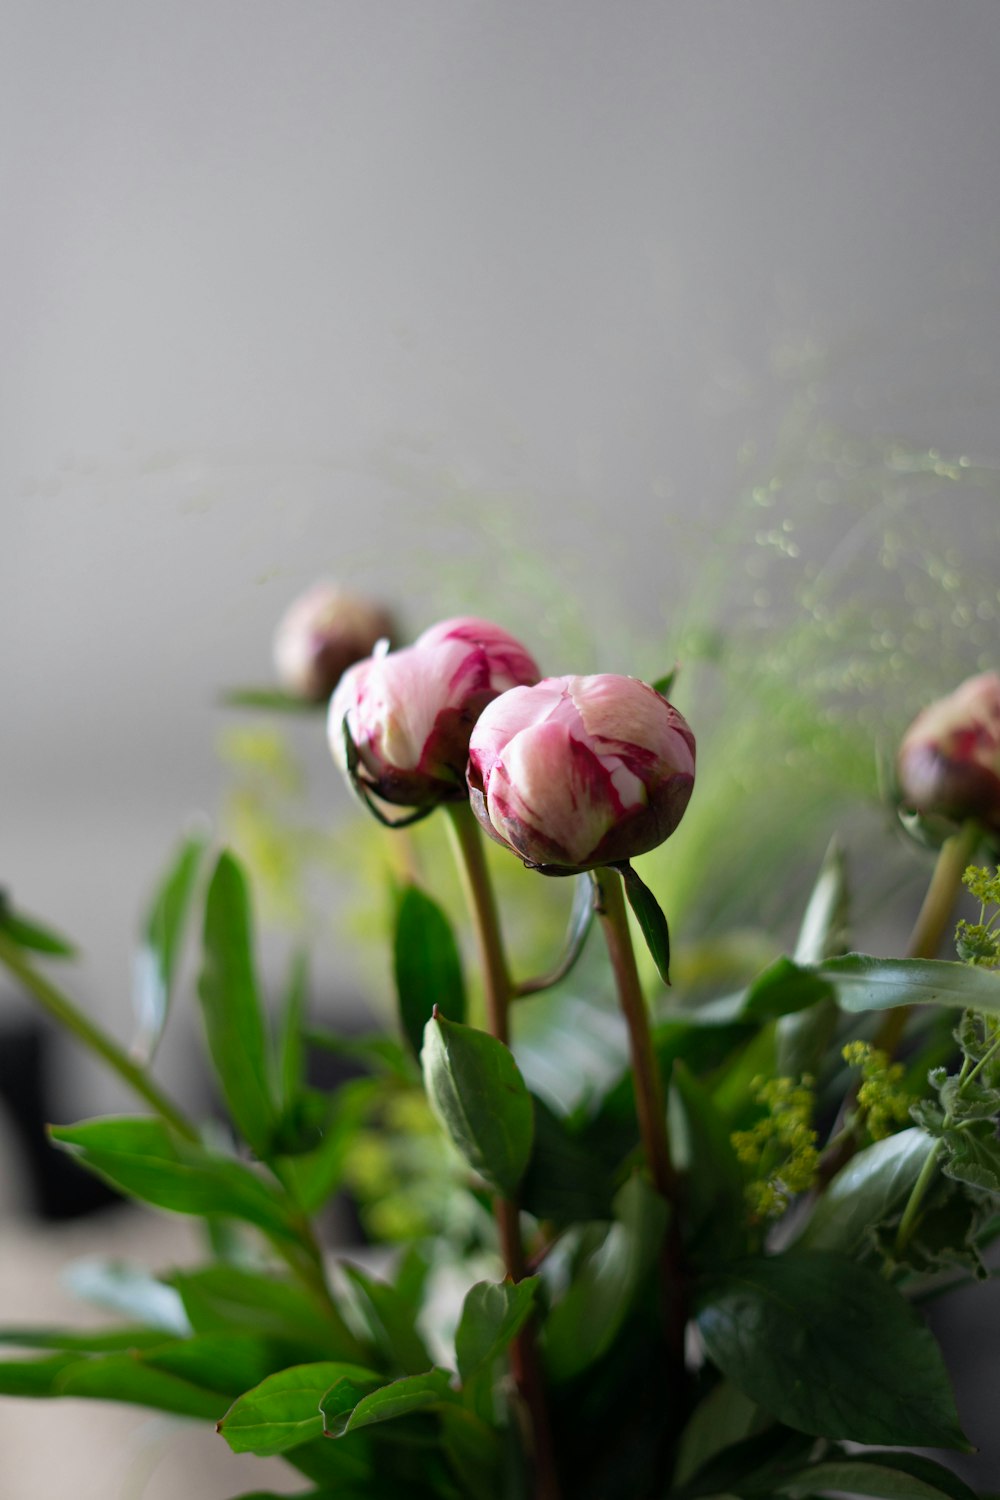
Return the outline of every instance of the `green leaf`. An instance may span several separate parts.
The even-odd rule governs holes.
[[[39,1398],[48,1398],[59,1394],[58,1381],[60,1376],[78,1362],[79,1355],[69,1353],[59,1353],[44,1358],[10,1361],[0,1361],[0,1395]]]
[[[295,696],[279,689],[269,688],[242,687],[227,690],[220,696],[224,706],[296,714],[316,714],[327,711],[326,701],[314,701]]]
[[[780,957],[759,975],[755,979],[747,990],[739,1018],[751,1018],[762,1022],[801,1011],[816,1004],[834,999],[834,988],[830,982],[819,977],[814,970],[799,965],[786,957]]]
[[[522,1207],[537,1218],[550,1221],[561,1227],[583,1221],[610,1218],[613,1192],[611,1178],[599,1159],[570,1130],[564,1120],[555,1114],[544,1101],[533,1095],[534,1115],[534,1137],[531,1158],[521,1185],[519,1197]]]
[[[298,1200],[307,1214],[313,1214],[322,1208],[342,1182],[350,1149],[354,1143],[359,1126],[368,1118],[372,1101],[379,1089],[376,1080],[364,1078],[341,1085],[331,1099],[328,1095],[325,1105],[326,1116],[320,1128],[320,1140],[313,1150],[282,1161],[282,1170],[292,1179]]]
[[[655,897],[628,862],[624,861],[614,867],[621,873],[627,898],[638,923],[642,935],[659,973],[665,984],[669,985],[670,942],[667,920]]]
[[[304,1035],[308,990],[308,961],[305,952],[300,950],[294,956],[284,1003],[279,1051],[279,1068],[278,1093],[286,1111],[294,1107],[305,1082],[305,1039]]]
[[[268,1232],[294,1239],[281,1195],[237,1160],[215,1155],[175,1135],[164,1122],[152,1117],[111,1117],[63,1127],[51,1127],[52,1139],[67,1147],[85,1166],[127,1194],[168,1210],[202,1216],[221,1215],[245,1220]]]
[[[0,1344],[16,1345],[21,1347],[80,1353],[100,1353],[138,1351],[164,1346],[164,1336],[162,1331],[146,1327],[75,1329],[24,1327],[0,1327]]]
[[[464,1022],[467,1006],[460,954],[450,923],[442,908],[415,884],[408,884],[401,890],[397,904],[393,952],[393,964],[400,1018],[404,1034],[415,1057],[419,1056],[423,1042],[424,1030],[436,1005],[443,1017],[455,1022]]]
[[[758,1409],[755,1403],[728,1381],[720,1379],[696,1406],[681,1435],[674,1482],[683,1491],[690,1479],[725,1449],[747,1438],[752,1432]]]
[[[677,1500],[697,1500],[701,1497],[736,1495],[751,1500],[762,1500],[773,1495],[782,1479],[799,1468],[815,1445],[807,1436],[773,1422],[763,1430],[716,1448],[691,1479],[681,1485]]]
[[[477,1371],[501,1355],[531,1314],[539,1277],[529,1277],[516,1284],[509,1281],[497,1284],[486,1282],[476,1283],[466,1295],[455,1337],[455,1345],[458,1370],[464,1382],[468,1382]]]
[[[860,1151],[830,1180],[792,1250],[824,1250],[860,1257],[871,1231],[902,1211],[929,1155],[934,1149],[934,1142],[923,1130],[911,1128],[876,1142]]]
[[[251,1452],[259,1456],[276,1455],[323,1435],[323,1423],[320,1402],[329,1389],[344,1378],[364,1386],[378,1383],[380,1377],[373,1372],[354,1365],[332,1362],[318,1362],[289,1367],[270,1376],[235,1401],[218,1424],[218,1430],[235,1453]]]
[[[431,1362],[429,1353],[416,1327],[416,1316],[419,1309],[396,1287],[368,1275],[359,1268],[347,1262],[341,1262],[341,1269],[354,1291],[359,1313],[387,1368],[394,1373],[414,1374],[424,1372]]]
[[[487,1033],[449,1021],[436,1012],[426,1026],[422,1060],[426,1090],[432,1109],[469,1165],[505,1198],[514,1196],[531,1156],[534,1127],[534,1113],[531,1098],[509,1048]]]
[[[990,971],[955,962],[915,959],[882,959],[856,953],[827,961],[815,967],[815,973],[833,983],[841,1009],[854,1013],[871,1010],[883,1010],[905,1005],[925,1005],[946,1006],[963,1010],[969,1008],[1000,1014],[1000,976]]]
[[[695,1258],[730,1258],[744,1239],[744,1176],[732,1145],[728,1125],[701,1084],[696,1080],[682,1061],[676,1060],[672,1071],[668,1102],[671,1148],[674,1164],[683,1177],[684,1233],[689,1252]]]
[[[401,1378],[366,1395],[348,1413],[341,1410],[336,1386],[331,1394],[332,1402],[325,1398],[321,1404],[325,1421],[324,1430],[331,1436],[339,1438],[360,1428],[396,1419],[439,1406],[452,1398],[449,1372],[442,1369],[435,1368],[425,1373]]]
[[[75,955],[76,949],[72,943],[36,920],[13,910],[4,891],[0,889],[0,930],[21,948],[55,957],[70,957]]]
[[[270,1374],[294,1361],[293,1345],[252,1332],[234,1334],[228,1332],[193,1336],[139,1352],[144,1365],[179,1377],[207,1390],[218,1392],[230,1400],[259,1383]]]
[[[788,1496],[792,1500],[808,1500],[809,1496],[827,1493],[847,1494],[874,1497],[878,1500],[977,1500],[975,1493],[953,1472],[925,1457],[906,1453],[889,1452],[863,1454],[832,1458],[804,1468],[776,1484],[772,1493]]]
[[[670,671],[657,679],[651,685],[658,694],[665,698],[669,698],[670,693],[676,681],[679,671],[679,666],[675,665]]]
[[[136,956],[133,1000],[140,1031],[132,1050],[139,1060],[147,1063],[153,1056],[165,1025],[198,873],[208,841],[201,835],[188,837],[156,890],[142,923],[140,948]]]
[[[78,1360],[58,1377],[55,1394],[115,1401],[152,1407],[159,1410],[215,1421],[225,1405],[226,1398],[215,1391],[204,1389],[191,1382],[147,1365],[142,1356],[121,1353]]]
[[[946,1176],[984,1191],[1000,1194],[1000,1145],[993,1121],[976,1121],[963,1128],[948,1128],[942,1137],[944,1152],[940,1168]]]
[[[245,1330],[280,1339],[309,1351],[315,1357],[361,1363],[364,1351],[339,1314],[297,1284],[276,1275],[235,1266],[211,1266],[201,1270],[175,1273],[169,1280],[181,1297],[193,1330],[202,1335]]]
[[[780,1421],[807,1433],[859,1442],[969,1448],[960,1428],[943,1360],[934,1339],[905,1299],[877,1273],[851,1260],[825,1252],[804,1253],[745,1260],[705,1279],[696,1297],[697,1322],[709,1356],[731,1381]]]
[[[804,914],[795,945],[794,960],[800,965],[820,962],[844,951],[847,946],[848,902],[846,867],[843,851],[835,838],[828,847]]]
[[[595,1362],[609,1348],[633,1304],[640,1285],[655,1262],[666,1229],[667,1209],[663,1199],[636,1174],[626,1183],[615,1199],[615,1221],[582,1263],[564,1297],[553,1306],[546,1319],[542,1335],[545,1361],[552,1378],[557,1381],[569,1380]]]
[[[248,889],[242,871],[233,856],[225,852],[219,858],[208,891],[205,913],[202,969],[199,988],[209,1048],[232,1119],[258,1156],[267,1157],[275,1122],[275,1112],[268,1085],[268,1061],[264,1017],[253,964],[251,919]]]

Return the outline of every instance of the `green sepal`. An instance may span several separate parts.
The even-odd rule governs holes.
[[[654,895],[637,874],[627,860],[614,865],[621,875],[627,898],[658,972],[665,984],[669,986],[670,942],[667,920]]]

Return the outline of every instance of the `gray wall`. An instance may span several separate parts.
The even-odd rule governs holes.
[[[413,625],[492,595],[540,650],[560,619],[517,595],[518,552],[535,552],[556,593],[635,633],[663,629],[688,564],[745,483],[746,442],[766,453],[800,371],[822,356],[830,410],[859,432],[905,431],[918,441],[995,457],[1000,309],[996,280],[1000,198],[1000,14],[994,0],[682,0],[495,4],[458,0],[118,0],[6,0],[0,25],[0,160],[3,212],[0,289],[0,702],[0,870],[25,904],[86,940],[82,992],[113,1024],[128,1028],[126,932],[185,814],[217,805],[212,703],[220,684],[266,678],[271,626],[290,596],[322,571],[405,598]],[[345,803],[331,780],[329,813]]]

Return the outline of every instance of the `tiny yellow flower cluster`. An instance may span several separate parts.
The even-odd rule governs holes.
[[[842,1050],[842,1056],[849,1066],[861,1068],[862,1079],[857,1092],[857,1105],[873,1140],[880,1140],[894,1133],[895,1129],[908,1121],[912,1097],[903,1087],[904,1069],[901,1064],[891,1062],[887,1053],[862,1040],[856,1040],[846,1044]]]
[[[811,1126],[814,1103],[813,1079],[805,1077],[799,1082],[787,1077],[771,1079],[755,1078],[750,1088],[755,1102],[765,1108],[766,1113],[747,1130],[734,1132],[731,1139],[737,1158],[753,1175],[745,1190],[749,1214],[754,1221],[779,1218],[793,1196],[814,1186],[818,1164],[817,1133]]]

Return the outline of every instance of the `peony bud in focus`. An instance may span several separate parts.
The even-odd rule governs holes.
[[[919,714],[903,737],[896,763],[902,802],[923,816],[940,815],[958,822],[973,818],[992,831],[1000,831],[1000,674],[987,673],[969,679],[949,696],[937,701]]]
[[[465,799],[465,778],[470,732],[485,704],[511,687],[537,681],[539,668],[523,646],[499,627],[478,619],[458,618],[431,627],[410,648],[378,654],[347,671],[331,700],[327,732],[334,758],[362,789],[392,804],[427,809],[442,801]],[[348,764],[349,752],[357,756],[355,765]]]
[[[632,677],[604,674],[546,679],[532,687],[514,689],[493,702],[481,715],[470,742],[468,778],[473,810],[488,834],[513,849],[527,863],[549,873],[570,873],[630,859],[656,847],[674,831],[685,810],[694,784],[695,738],[683,717],[650,686]]]
[[[274,639],[274,660],[281,686],[290,694],[308,701],[320,702],[328,698],[348,667],[370,655],[379,639],[393,636],[395,626],[390,614],[379,605],[326,582],[319,582],[296,599],[280,621]]]

